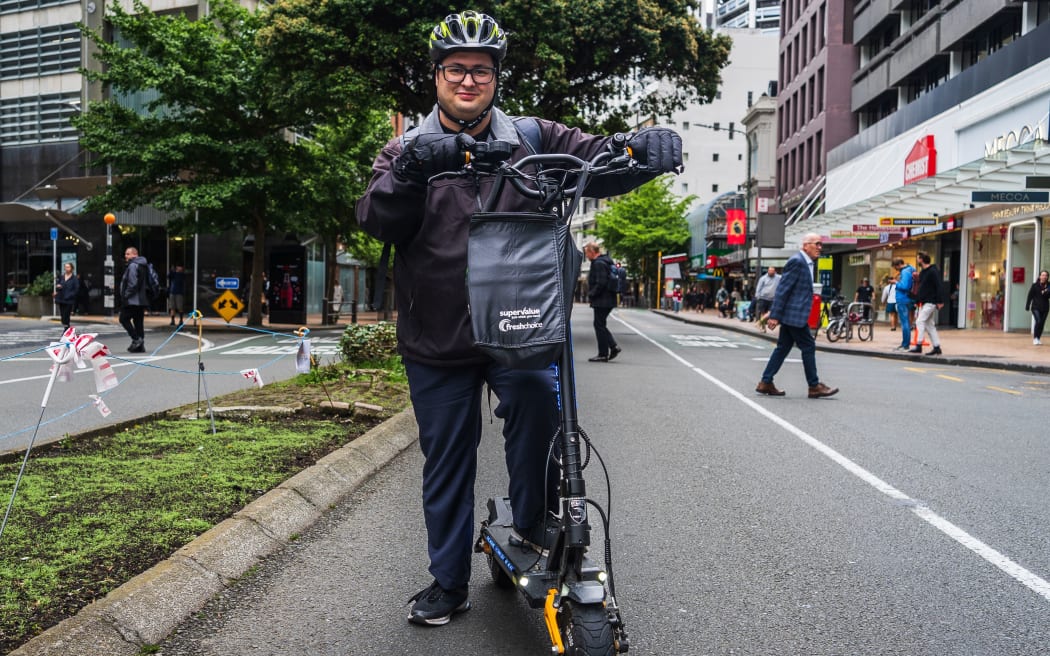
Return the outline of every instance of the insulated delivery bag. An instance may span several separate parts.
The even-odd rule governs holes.
[[[567,226],[556,215],[537,213],[477,213],[472,217],[469,230],[467,284],[470,316],[474,340],[479,349],[504,366],[520,369],[540,369],[548,366],[557,360],[568,337],[573,290],[580,271],[582,255],[570,238]]]

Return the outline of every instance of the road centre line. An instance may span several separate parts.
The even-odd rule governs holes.
[[[986,389],[1010,394],[1019,396],[1024,394],[1018,391],[1000,387],[996,386],[986,386]]]
[[[776,424],[880,492],[908,507],[912,513],[1002,571],[1046,600],[1050,602],[1050,583],[934,512],[928,506],[904,493],[848,458],[703,370],[684,359],[617,315],[612,315],[616,320],[650,343],[756,412]]]
[[[944,374],[937,374],[936,376],[943,379],[948,380],[955,382],[964,382],[964,379]]]

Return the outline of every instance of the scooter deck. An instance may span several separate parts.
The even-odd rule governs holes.
[[[488,504],[490,515],[488,520],[483,523],[477,549],[489,552],[515,585],[523,594],[531,607],[535,608],[544,607],[549,589],[560,587],[559,573],[550,569],[548,555],[543,555],[528,547],[510,542],[513,525],[513,517],[508,497],[489,499]],[[581,571],[584,579],[596,578],[601,568],[584,554]],[[527,580],[527,584],[522,585],[522,576]]]

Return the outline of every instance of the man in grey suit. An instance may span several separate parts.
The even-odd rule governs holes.
[[[808,398],[819,398],[832,396],[838,392],[838,388],[831,388],[819,381],[815,357],[815,340],[807,324],[812,304],[815,265],[823,245],[818,234],[810,233],[804,236],[800,252],[788,259],[778,284],[767,325],[771,329],[781,328],[776,346],[770,357],[756,390],[760,394],[783,397],[786,393],[774,387],[773,380],[793,346],[797,345],[801,352],[805,376],[809,387]]]

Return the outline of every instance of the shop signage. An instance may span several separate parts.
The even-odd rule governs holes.
[[[934,225],[911,228],[909,232],[910,236],[927,235],[933,233],[953,231],[962,227],[962,219],[954,217],[943,222],[940,222]]]
[[[1001,152],[1031,141],[1044,140],[1046,139],[1041,123],[1034,126],[1024,125],[1016,130],[1012,130],[996,137],[985,144],[985,158],[992,157]]]
[[[870,262],[870,253],[862,253],[860,254],[850,254],[848,257],[848,264],[851,266],[857,266],[868,265]]]
[[[850,231],[830,231],[830,236],[834,238],[872,239],[879,239],[880,233],[876,231],[872,232]]]
[[[860,224],[853,224],[853,232],[864,232],[869,233],[873,232],[888,233],[897,233],[903,230],[900,226],[888,225]]]
[[[681,253],[677,254],[662,256],[661,260],[663,264],[680,263],[689,262],[689,257],[687,253]]]
[[[934,138],[931,134],[916,141],[913,147],[907,156],[905,161],[904,184],[906,185],[936,174],[936,150],[934,146]]]
[[[938,218],[934,217],[880,217],[879,221],[879,225],[884,226],[915,226],[934,225],[940,222]]]
[[[1050,202],[1050,192],[1028,191],[1015,190],[1013,191],[971,191],[971,202],[1010,203],[1043,203]]]

